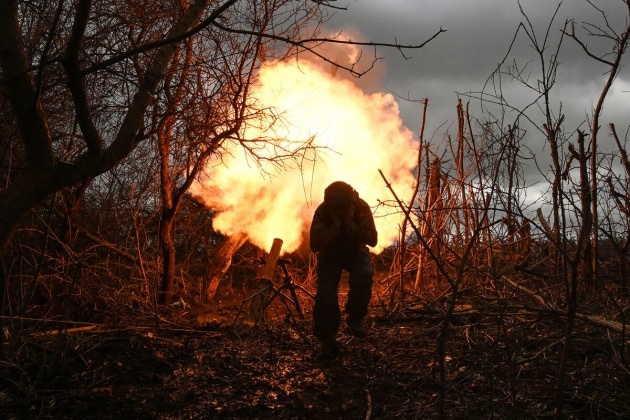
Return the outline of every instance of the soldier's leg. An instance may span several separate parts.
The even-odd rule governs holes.
[[[338,300],[338,291],[342,268],[339,262],[331,258],[319,258],[317,265],[317,289],[313,311],[314,331],[315,337],[322,341],[334,338],[338,331],[340,323],[340,312]]]
[[[349,272],[349,289],[348,298],[345,309],[348,314],[348,322],[354,334],[358,336],[365,336],[365,331],[361,324],[361,320],[368,314],[368,308],[372,293],[373,277],[373,270],[368,249],[363,248],[353,256],[347,268]]]

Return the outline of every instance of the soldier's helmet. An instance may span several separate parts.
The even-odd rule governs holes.
[[[342,181],[335,181],[326,188],[324,192],[324,202],[328,205],[334,208],[342,208],[349,207],[352,203],[356,194],[352,186]]]

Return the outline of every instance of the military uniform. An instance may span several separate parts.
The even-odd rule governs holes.
[[[349,273],[349,292],[345,309],[348,315],[348,323],[356,336],[364,336],[365,332],[361,325],[361,320],[366,316],[371,296],[373,280],[373,270],[367,246],[376,246],[378,237],[371,210],[367,203],[359,197],[356,191],[349,185],[338,180],[326,188],[324,201],[315,211],[310,231],[310,245],[313,252],[317,252],[317,290],[313,312],[314,328],[314,335],[325,344],[334,340],[339,328],[341,317],[338,300],[339,284],[343,269]]]

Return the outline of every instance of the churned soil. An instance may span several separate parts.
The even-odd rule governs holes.
[[[516,301],[483,298],[477,291],[461,295],[442,347],[438,345],[447,295],[433,299],[408,297],[386,311],[386,303],[375,297],[367,321],[368,339],[355,339],[344,326],[339,334],[340,357],[326,363],[318,358],[318,345],[311,333],[310,305],[306,302],[302,319],[291,306],[278,305],[256,326],[247,320],[242,304],[192,308],[188,306],[162,308],[159,318],[122,317],[118,323],[100,324],[92,328],[24,334],[20,340],[7,343],[0,381],[0,418],[9,419],[326,419],[364,419],[487,418],[505,419],[554,417],[559,385],[564,387],[562,408],[566,418],[624,418],[630,413],[630,378],[626,337],[586,322],[576,322],[564,380],[560,383],[558,371],[563,347],[566,319],[553,313],[527,311]]]

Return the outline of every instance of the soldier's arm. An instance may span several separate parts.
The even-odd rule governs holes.
[[[325,211],[321,205],[316,211],[310,229],[310,247],[313,252],[319,252],[321,251],[336,238],[340,235],[340,224],[338,220],[336,224],[334,220],[328,224],[324,213]]]
[[[375,225],[374,219],[369,205],[363,200],[359,199],[355,204],[355,214],[353,220],[353,222],[348,225],[347,234],[355,239],[360,243],[373,247],[378,243],[378,234]]]

